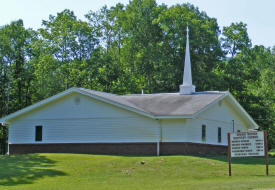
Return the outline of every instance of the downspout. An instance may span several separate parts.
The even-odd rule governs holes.
[[[162,141],[162,131],[161,120],[157,119],[159,125],[158,126],[159,131],[158,129],[158,134],[157,149],[157,156],[160,156],[160,144]]]

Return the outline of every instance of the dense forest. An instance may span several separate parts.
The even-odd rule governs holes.
[[[0,117],[4,116],[74,86],[119,94],[138,93],[142,90],[146,93],[169,92],[177,92],[182,79],[184,64],[186,33],[187,24],[190,30],[190,47],[193,77],[193,81],[198,91],[216,90],[225,91],[230,91],[240,103],[254,119],[262,129],[268,130],[269,147],[275,149],[275,47],[253,46],[247,32],[247,26],[244,22],[234,23],[221,29],[218,25],[216,18],[212,18],[198,8],[190,4],[179,4],[169,7],[164,4],[158,5],[155,0],[131,0],[128,5],[118,4],[113,7],[103,7],[96,12],[90,11],[85,16],[85,20],[79,20],[71,10],[65,10],[42,21],[41,28],[35,30],[24,27],[23,20],[14,21],[0,28]]]

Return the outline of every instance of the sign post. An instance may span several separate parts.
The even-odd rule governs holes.
[[[229,176],[231,176],[231,158],[234,157],[248,157],[257,156],[257,157],[261,156],[265,156],[266,170],[266,175],[268,175],[268,152],[267,139],[267,135],[266,131],[247,131],[249,132],[244,132],[228,133],[228,154],[229,172]]]
[[[230,137],[230,133],[226,134],[228,135],[228,157],[229,171],[229,176],[231,176],[231,146]]]

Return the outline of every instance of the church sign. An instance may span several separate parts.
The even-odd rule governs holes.
[[[268,151],[267,144],[266,131],[247,131],[249,132],[244,132],[228,133],[228,151],[229,171],[229,176],[231,176],[231,158],[234,157],[261,157],[265,156],[266,166],[266,175],[268,175]]]
[[[265,155],[264,142],[264,132],[262,131],[258,131],[260,132],[245,132],[233,133],[230,135],[231,153],[231,157],[240,157],[259,156],[263,156]]]

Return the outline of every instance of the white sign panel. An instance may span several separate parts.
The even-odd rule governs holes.
[[[258,131],[260,132],[242,132],[232,133],[230,134],[231,152],[231,157],[240,157],[259,156],[265,156],[264,139],[264,132],[262,131]]]

